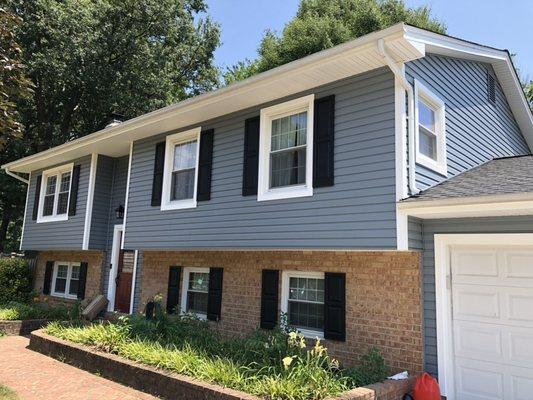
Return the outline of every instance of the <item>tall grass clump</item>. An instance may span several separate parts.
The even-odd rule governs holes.
[[[223,339],[204,322],[186,315],[176,318],[161,314],[153,322],[139,316],[131,317],[121,317],[116,323],[102,322],[82,326],[75,323],[51,323],[46,329],[46,333],[59,338],[91,346],[97,349],[119,355],[130,360],[192,377],[273,400],[317,400],[336,395],[355,387],[384,380],[389,372],[382,357],[374,350],[365,357],[361,367],[344,369],[327,353],[327,349],[316,339],[311,347],[300,333],[282,329],[255,332],[247,338]]]
[[[62,320],[69,320],[78,318],[79,310],[77,304],[73,305],[71,308],[61,305],[54,306],[38,302],[32,303],[31,302],[25,303],[11,301],[0,305],[0,320],[22,320],[39,319]]]

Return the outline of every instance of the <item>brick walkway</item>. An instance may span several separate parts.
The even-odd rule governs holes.
[[[30,350],[26,348],[29,342],[28,338],[17,336],[0,337],[0,383],[7,386],[18,393],[22,400],[132,400],[136,399],[143,400],[157,400],[152,396],[86,372]]]

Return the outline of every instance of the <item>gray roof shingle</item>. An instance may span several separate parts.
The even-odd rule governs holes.
[[[407,201],[420,201],[483,196],[518,193],[533,192],[533,155],[525,155],[493,159],[472,169],[464,172],[450,179],[425,190],[416,195],[404,200]]]

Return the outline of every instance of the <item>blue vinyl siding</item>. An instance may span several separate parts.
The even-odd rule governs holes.
[[[496,79],[496,104],[489,103],[487,92],[487,71],[493,75],[492,66],[482,63],[428,54],[425,58],[406,63],[406,74],[411,83],[416,78],[446,103],[446,127],[448,178],[496,157],[524,154],[528,154],[530,151],[515,120],[498,81]],[[417,164],[417,186],[423,190],[447,178],[423,166]]]
[[[32,220],[32,215],[34,202],[37,177],[42,174],[43,170],[38,170],[31,173],[26,210],[24,231],[21,248],[24,250],[50,250],[52,249],[63,250],[81,249],[83,240],[89,177],[90,170],[91,156],[89,155],[73,161],[75,165],[81,164],[76,215],[70,216],[67,221],[37,223],[37,221]],[[59,166],[55,165],[44,169],[45,170]]]
[[[232,248],[390,248],[396,247],[395,206],[394,77],[387,69],[379,69],[293,96],[293,98],[312,93],[319,97],[335,94],[335,183],[333,187],[315,188],[313,197],[258,202],[256,196],[242,197],[242,174],[245,119],[259,115],[260,107],[220,118],[201,124],[203,129],[215,128],[211,201],[199,202],[197,208],[162,212],[158,207],[150,207],[155,144],[166,139],[164,134],[134,143],[126,232],[126,247],[141,249]],[[289,99],[280,99],[278,103]]]
[[[113,187],[114,159],[110,157],[99,155],[98,158],[96,172],[95,189],[93,202],[92,217],[90,233],[89,248],[102,250],[106,248],[107,240],[107,232],[109,217],[110,198]]]
[[[106,254],[106,260],[103,271],[103,282],[104,294],[107,295],[109,275],[113,242],[114,226],[123,223],[122,219],[117,219],[116,216],[115,211],[120,205],[124,206],[125,204],[127,177],[129,159],[128,155],[120,158],[113,159],[112,170],[113,174],[112,187],[110,192],[109,201],[107,205],[107,217],[105,226],[106,230],[104,234]]]
[[[425,368],[427,372],[437,375],[437,352],[436,319],[435,274],[434,241],[434,234],[457,233],[533,233],[533,216],[510,216],[508,217],[474,218],[468,219],[464,218],[450,219],[425,220],[420,224],[423,240],[423,280],[425,343]],[[413,219],[413,226],[417,224],[417,219]],[[412,244],[416,246],[416,239]]]

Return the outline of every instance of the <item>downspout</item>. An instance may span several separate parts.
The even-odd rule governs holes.
[[[12,172],[8,169],[7,168],[3,170],[6,172],[7,176],[8,175],[15,178],[20,181],[26,184],[27,185],[29,185],[29,180],[22,177]]]
[[[419,194],[420,190],[416,186],[415,140],[414,135],[415,130],[414,121],[414,92],[412,87],[406,79],[404,71],[400,69],[388,53],[386,49],[384,39],[379,39],[377,43],[379,53],[384,59],[386,63],[389,67],[402,86],[407,91],[408,107],[408,122],[407,126],[408,134],[408,149],[409,161],[408,184],[411,195]]]

